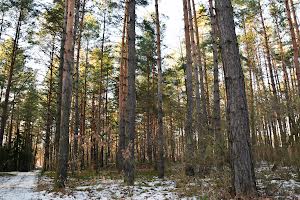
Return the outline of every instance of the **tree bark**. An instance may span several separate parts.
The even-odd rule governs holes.
[[[59,173],[58,170],[59,150],[60,130],[61,114],[62,94],[62,84],[63,76],[64,56],[65,49],[66,33],[67,20],[68,6],[68,1],[66,0],[64,4],[64,22],[63,29],[61,34],[60,59],[59,67],[58,72],[58,83],[57,100],[56,121],[55,140],[55,145],[54,143],[56,162],[57,174]]]
[[[79,103],[79,87],[80,69],[79,71],[80,63],[80,57],[81,41],[83,28],[83,24],[85,12],[85,6],[86,0],[84,0],[82,6],[82,12],[79,27],[79,31],[78,36],[77,38],[77,31],[74,30],[74,34],[76,37],[73,39],[77,39],[77,50],[76,61],[76,65],[75,70],[76,68],[75,81],[74,87],[75,93],[75,102],[74,109],[75,114],[74,133],[74,161],[75,167],[76,169],[76,164],[78,161],[78,139],[80,122]],[[76,24],[79,23],[79,18],[80,0],[77,0],[76,7],[75,26],[73,27],[77,27]]]
[[[194,0],[192,2],[194,17],[195,32],[196,40],[196,47],[198,63],[199,63],[198,67],[200,78],[200,85],[201,95],[201,99],[202,107],[201,105],[202,113],[203,129],[207,134],[208,130],[208,118],[207,103],[207,99],[205,87],[204,82],[204,77],[202,61],[201,55],[200,44],[200,37],[198,29],[198,24],[197,17]]]
[[[136,7],[135,9],[136,4],[136,0],[129,0],[128,3],[128,79],[127,77],[128,83],[128,90],[126,102],[126,136],[125,145],[126,149],[123,155],[124,161],[124,174],[125,172],[124,181],[129,185],[134,185],[134,175],[135,171],[134,158],[134,148],[135,132],[136,98],[135,76],[135,72],[137,63],[135,43],[136,41],[136,32],[135,28],[136,20]]]
[[[197,124],[196,124],[198,135],[199,148],[201,148],[201,156],[200,154],[201,159],[201,161],[204,156],[203,152],[205,151],[205,142],[203,142],[205,137],[203,126],[203,118],[201,112],[201,102],[200,91],[199,84],[200,86],[199,75],[199,67],[201,67],[202,68],[200,55],[199,55],[197,51],[198,46],[197,48],[195,41],[195,37],[194,35],[196,31],[195,29],[194,31],[193,17],[195,20],[195,26],[197,22],[196,15],[195,11],[194,13],[194,17],[192,14],[192,10],[190,0],[188,0],[189,26],[190,35],[191,41],[192,55],[192,59],[194,66],[194,70],[195,90],[195,97],[196,104],[195,102],[196,108],[196,120]],[[192,3],[194,9],[195,9],[194,0]]]
[[[292,15],[293,15],[294,25],[296,32],[298,43],[298,49],[300,49],[300,35],[299,24],[297,19],[296,10],[294,3],[294,0],[290,0]]]
[[[161,50],[161,39],[160,26],[159,11],[158,4],[158,0],[155,0],[155,4],[156,24],[157,45],[157,57],[158,77],[158,86],[157,84],[158,89],[157,93],[158,99],[158,151],[159,157],[158,164],[159,178],[163,178],[164,176],[165,165],[164,162],[164,142],[163,121],[163,102],[162,91],[163,79],[162,75]]]
[[[59,187],[65,187],[65,183],[67,178],[68,160],[69,152],[69,120],[71,107],[72,91],[72,74],[74,62],[74,35],[73,31],[74,21],[74,16],[75,0],[68,0],[68,11],[67,18],[65,50],[64,56],[64,60],[62,92],[61,117],[60,130],[59,153],[59,172],[58,176],[59,178],[57,183]]]
[[[232,182],[236,195],[256,196],[257,195],[253,162],[251,153],[250,134],[248,114],[244,77],[240,60],[239,51],[235,29],[233,13],[233,8],[230,0],[216,0],[217,22],[219,26],[221,43],[221,50],[224,69],[227,100],[227,105],[229,121],[229,140],[231,160],[232,176]]]
[[[297,43],[297,40],[295,32],[294,27],[292,20],[291,13],[290,9],[289,0],[284,0],[285,6],[285,8],[287,16],[290,32],[291,37],[292,41],[293,51],[293,56],[294,66],[296,70],[296,74],[298,86],[298,93],[300,96],[300,72],[299,55],[299,47]]]
[[[184,25],[185,34],[186,54],[186,58],[187,60],[185,72],[186,72],[186,82],[187,104],[187,111],[186,116],[185,131],[186,139],[185,160],[185,174],[189,176],[194,176],[195,173],[193,159],[194,161],[194,146],[193,119],[193,85],[192,81],[193,77],[192,72],[192,66],[191,45],[190,37],[189,24],[189,20],[188,7],[187,0],[183,0]]]
[[[202,89],[205,87],[201,87],[202,94],[201,92],[201,98],[200,96],[200,90],[199,86],[203,83],[200,83],[199,78],[199,69],[203,67],[201,61],[201,57],[199,49],[199,39],[197,39],[197,44],[196,46],[195,39],[195,34],[196,32],[196,37],[198,37],[198,30],[195,30],[198,28],[197,24],[197,20],[195,8],[194,0],[190,4],[190,0],[188,0],[187,5],[188,3],[189,23],[189,29],[191,37],[192,59],[193,57],[194,71],[195,89],[195,93],[196,99],[195,97],[196,105],[196,113],[197,115],[196,120],[197,124],[196,124],[198,135],[198,142],[200,163],[199,163],[201,166],[200,173],[203,173],[205,162],[204,157],[205,159],[205,153],[207,146],[207,127],[207,123],[204,121],[208,118],[204,116],[206,111],[205,111],[207,107],[206,106],[201,108],[201,102],[205,99],[206,95],[205,94],[204,95]],[[192,5],[193,7],[193,15],[192,12]],[[202,103],[206,104],[206,102],[202,102]],[[202,76],[203,77],[204,76],[200,74],[200,76]],[[194,18],[194,22],[193,24],[193,20]],[[195,28],[194,30],[194,26],[195,24]]]
[[[117,153],[116,160],[116,164],[118,171],[122,171],[124,167],[124,163],[123,156],[122,154],[125,148],[125,111],[126,91],[125,93],[127,82],[127,72],[126,74],[127,62],[126,48],[127,42],[127,32],[128,10],[128,1],[126,1],[125,4],[124,16],[123,27],[122,38],[121,51],[119,79],[119,136]]]
[[[211,21],[211,30],[213,46],[213,75],[214,79],[213,90],[213,122],[212,120],[214,136],[216,144],[216,150],[217,160],[219,160],[220,161],[216,164],[220,167],[221,167],[223,163],[224,147],[225,149],[223,136],[221,133],[221,117],[220,96],[219,75],[219,68],[218,63],[219,65],[218,54],[218,29],[217,25],[216,16],[213,5],[213,0],[209,0],[209,5],[210,5],[209,9]]]

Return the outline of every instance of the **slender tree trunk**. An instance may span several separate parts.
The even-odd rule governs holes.
[[[76,68],[75,81],[74,87],[75,93],[75,102],[74,109],[75,114],[74,133],[74,159],[75,167],[76,169],[76,164],[78,161],[78,139],[80,122],[79,103],[79,85],[80,69],[79,71],[80,63],[80,57],[81,41],[83,28],[83,24],[85,12],[85,6],[86,0],[83,1],[82,9],[82,13],[79,26],[79,30],[78,37],[73,39],[77,39],[77,50],[76,61],[76,65],[75,70]],[[80,0],[77,0],[75,22],[76,20],[75,25],[79,22],[79,18]],[[73,35],[78,35],[76,34],[75,34],[75,30]]]
[[[1,9],[2,15],[1,16],[0,31],[0,41],[1,39],[4,25],[4,19],[5,13],[4,8],[2,11]],[[1,4],[4,5],[3,2],[3,0],[1,0]]]
[[[225,148],[223,135],[221,133],[221,117],[220,96],[219,76],[218,55],[218,34],[216,16],[213,5],[213,0],[209,0],[209,2],[210,8],[209,8],[211,20],[211,30],[213,46],[213,75],[214,79],[213,90],[213,122],[212,120],[214,136],[216,143],[216,150],[217,160],[220,160],[218,166],[222,166],[223,162],[224,148]]]
[[[88,157],[88,151],[85,152],[84,143],[85,143],[86,129],[86,114],[87,96],[87,77],[89,61],[88,52],[89,54],[89,41],[87,41],[86,51],[85,60],[84,77],[84,81],[83,92],[81,100],[81,119],[80,138],[80,147],[81,151],[80,158],[80,167],[81,169],[85,169],[85,153]],[[88,165],[88,161],[87,159],[87,163]]]
[[[11,119],[10,122],[10,129],[8,135],[8,139],[7,144],[8,142],[8,148],[10,151],[11,147],[12,140],[13,124],[14,113],[15,107],[15,100],[16,96],[14,93],[14,97],[12,103]]]
[[[74,35],[73,31],[74,21],[74,16],[75,0],[68,0],[68,10],[66,32],[66,38],[65,47],[63,75],[62,93],[61,116],[60,130],[59,153],[59,167],[58,165],[59,171],[58,178],[59,178],[57,183],[59,187],[65,187],[65,183],[67,178],[68,158],[69,154],[69,120],[71,107],[72,91],[72,74],[74,62]]]
[[[12,82],[15,65],[16,61],[18,46],[19,39],[20,35],[22,19],[23,16],[22,11],[22,9],[19,13],[18,22],[17,21],[16,31],[13,43],[13,47],[11,56],[11,60],[10,65],[8,77],[6,90],[5,95],[5,99],[2,108],[2,114],[0,132],[0,147],[2,146],[4,133],[5,131],[8,114],[8,106],[9,102],[10,92],[12,86]]]
[[[103,28],[101,46],[101,52],[100,69],[99,88],[99,125],[100,123],[99,130],[99,134],[101,134],[101,127],[103,134],[105,131],[105,118],[106,118],[104,101],[102,95],[104,87],[102,86],[104,85],[103,80],[104,54],[105,37],[106,29],[106,11],[104,11],[103,20]],[[101,167],[105,166],[103,164],[104,154],[103,156],[104,151],[102,151],[103,147],[103,143],[101,146],[101,161],[100,167]],[[104,140],[103,137],[102,140]]]
[[[249,87],[250,91],[249,98],[250,122],[250,132],[252,137],[251,138],[252,145],[253,155],[256,156],[255,152],[256,152],[256,140],[255,117],[256,115],[255,110],[254,99],[253,80],[253,73],[252,73],[254,66],[253,61],[254,59],[250,53],[250,51],[249,42],[247,41],[246,40],[245,49],[247,56],[247,64],[249,72]],[[247,29],[245,20],[243,17],[243,25],[244,33],[244,37],[247,38]]]
[[[163,121],[163,102],[162,91],[163,79],[162,75],[161,58],[161,43],[160,26],[159,11],[158,4],[158,0],[155,0],[156,25],[157,45],[157,53],[158,79],[158,86],[157,84],[158,90],[157,94],[158,96],[158,147],[159,159],[158,164],[159,178],[163,178],[164,176],[165,165],[164,162],[164,142]]]
[[[295,115],[291,105],[290,106],[291,98],[289,92],[290,94],[290,84],[288,75],[287,68],[285,60],[285,56],[283,48],[282,39],[280,35],[278,19],[277,16],[273,16],[275,20],[275,31],[278,38],[279,48],[280,52],[280,56],[282,65],[284,86],[284,92],[287,104],[286,103],[287,108],[289,121],[291,129],[291,134],[296,136],[297,134],[297,132],[295,122]]]
[[[217,22],[219,26],[221,43],[221,50],[225,76],[225,80],[227,99],[227,105],[229,121],[229,141],[231,158],[232,176],[233,174],[232,181],[236,195],[251,195],[255,196],[257,195],[253,162],[251,153],[250,132],[248,114],[244,78],[240,60],[239,51],[235,29],[233,14],[233,8],[230,0],[216,0]]]
[[[107,166],[110,159],[110,142],[111,136],[110,132],[109,115],[108,99],[109,81],[109,69],[107,66],[106,71],[106,79],[105,96],[105,130],[107,135],[106,136],[106,148],[105,165]]]
[[[279,107],[279,100],[277,94],[276,86],[275,82],[275,78],[271,61],[271,56],[269,42],[269,38],[266,31],[266,28],[264,20],[261,6],[259,0],[259,9],[261,21],[263,29],[264,39],[264,43],[266,51],[266,63],[267,61],[266,67],[268,67],[270,80],[271,80],[271,86],[273,97],[273,102],[271,102],[272,106],[276,113],[276,116],[273,116],[277,119],[280,131],[281,136],[282,144],[285,148],[287,148],[286,135],[285,129],[284,131],[282,122],[283,123],[281,119],[281,115],[278,105]]]
[[[127,39],[127,32],[128,10],[128,1],[126,1],[125,4],[124,18],[123,27],[122,39],[121,50],[120,66],[119,85],[119,134],[118,147],[116,159],[116,165],[119,171],[121,171],[124,167],[124,162],[123,155],[122,155],[125,148],[125,109],[126,91],[125,93],[127,82],[127,75],[126,71],[127,65],[127,55],[126,51]]]
[[[195,33],[196,39],[196,43],[197,57],[199,65],[198,70],[199,70],[200,80],[201,99],[202,106],[202,119],[203,127],[205,132],[208,132],[208,120],[207,103],[207,99],[205,87],[204,82],[204,76],[202,62],[200,47],[200,38],[198,28],[197,16],[195,6],[194,0],[192,0],[193,11],[194,17]]]
[[[300,35],[299,24],[297,19],[296,10],[294,2],[294,0],[290,0],[291,7],[294,23],[294,27],[296,32],[298,43],[298,51],[300,48]]]
[[[151,121],[150,106],[152,105],[151,100],[151,95],[148,95],[147,100],[148,105],[147,106],[147,140],[147,155],[149,163],[152,164],[152,138]],[[150,94],[150,88],[151,84],[150,77],[152,65],[151,67],[150,63],[148,67],[147,65],[147,93]],[[149,59],[148,57],[148,61],[149,63]]]
[[[288,22],[291,36],[293,49],[293,56],[294,66],[296,70],[296,74],[298,86],[298,93],[300,96],[300,72],[299,55],[299,47],[297,43],[297,40],[295,32],[294,27],[292,20],[291,13],[290,9],[289,0],[284,0],[286,13],[287,15]]]
[[[50,66],[49,71],[50,69],[49,86],[47,108],[47,112],[46,131],[45,144],[44,163],[43,170],[45,171],[49,170],[50,166],[50,159],[49,161],[50,153],[50,139],[52,122],[51,105],[52,101],[53,83],[53,65],[55,46],[55,35],[53,38],[52,49],[50,57]]]
[[[201,63],[200,57],[199,59],[200,56],[197,51],[198,46],[197,48],[195,41],[194,30],[193,18],[193,16],[196,20],[196,16],[194,12],[194,17],[192,14],[192,10],[191,5],[189,0],[188,1],[188,5],[189,11],[188,9],[189,15],[189,29],[191,37],[192,57],[194,68],[195,91],[196,111],[197,116],[196,119],[197,125],[196,123],[198,135],[198,140],[204,141],[203,140],[205,136],[204,134],[203,136],[203,128],[201,123],[203,123],[201,112],[201,104],[200,91],[199,84],[200,86],[199,75],[199,67],[202,67],[200,61]],[[198,146],[203,147],[202,149],[206,149],[202,142],[202,144]],[[203,156],[203,151],[201,151],[201,159]],[[193,6],[193,8],[195,7],[194,2],[192,2]],[[194,23],[196,24],[197,23],[197,19]]]
[[[193,139],[194,141],[193,124],[193,86],[192,81],[193,77],[192,72],[192,66],[191,45],[190,37],[189,24],[189,20],[188,7],[187,0],[183,0],[184,25],[185,33],[186,54],[186,58],[187,60],[185,72],[186,72],[186,82],[187,104],[187,111],[186,115],[185,132],[186,138],[185,161],[185,174],[189,176],[194,176],[195,173],[194,168],[193,159],[194,161],[194,144]]]
[[[188,0],[187,4],[188,4],[189,25],[189,29],[191,42],[192,58],[194,66],[194,71],[195,89],[195,93],[196,99],[195,97],[196,105],[196,116],[197,114],[196,120],[197,124],[196,125],[196,129],[198,133],[198,144],[200,152],[199,151],[200,162],[201,168],[202,168],[200,173],[203,173],[204,166],[205,162],[204,160],[207,143],[206,138],[207,140],[207,136],[205,128],[206,128],[205,122],[202,121],[206,118],[204,118],[203,113],[201,113],[201,100],[203,100],[203,98],[201,99],[200,95],[200,91],[199,84],[200,86],[199,75],[199,68],[202,68],[200,55],[198,50],[197,52],[198,47],[195,42],[195,34],[198,31],[194,30],[193,18],[195,19],[195,24],[196,26],[197,22],[195,11],[193,17],[192,11],[192,5],[195,9],[194,1],[193,1],[191,6],[191,4],[190,0]]]

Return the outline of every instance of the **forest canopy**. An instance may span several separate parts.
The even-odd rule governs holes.
[[[65,188],[70,184],[68,177],[90,172],[98,174],[112,170],[122,177],[126,185],[134,185],[143,170],[149,171],[162,180],[178,173],[183,175],[179,180],[202,178],[218,174],[218,180],[226,179],[229,183],[224,189],[230,198],[242,196],[256,198],[268,194],[268,187],[262,187],[259,168],[264,162],[271,166],[269,173],[285,166],[300,181],[300,63],[299,0],[102,0],[1,0],[0,13],[0,171],[16,171],[27,172],[39,168],[43,174],[54,173],[54,188]]]

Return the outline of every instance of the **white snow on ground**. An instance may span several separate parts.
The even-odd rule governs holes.
[[[282,167],[278,166],[276,170],[272,170],[273,165],[271,165],[265,162],[262,162],[256,170],[257,184],[260,194],[265,195],[271,196],[276,200],[300,200],[300,182],[298,178],[297,180],[297,174],[295,174],[295,169],[292,167]]]
[[[187,198],[182,198],[180,194],[176,193],[176,182],[168,179],[163,180],[155,177],[150,180],[137,179],[135,186],[128,186],[124,185],[123,180],[118,179],[116,180],[106,179],[104,176],[86,180],[78,180],[70,177],[70,182],[77,183],[74,185],[66,188],[64,192],[57,192],[53,191],[53,179],[46,176],[42,176],[38,179],[39,171],[35,171],[33,172],[11,172],[12,175],[8,176],[0,176],[0,200],[77,200],[92,199],[108,200],[112,199],[133,200],[141,200],[147,199],[151,200],[172,199],[199,199],[199,197]],[[259,190],[262,197],[269,197],[280,200],[287,199],[300,199],[300,183],[297,179],[292,169],[285,169],[279,168],[276,173],[271,171],[270,167],[264,166],[257,169],[257,181]],[[199,191],[202,186],[213,184],[214,179],[207,178],[197,182],[192,180],[184,187],[199,187]]]
[[[115,180],[99,179],[96,184],[77,187],[73,189],[67,188],[65,194],[54,192],[49,192],[50,188],[47,188],[47,191],[36,191],[38,182],[38,170],[33,172],[11,172],[12,176],[0,176],[0,200],[51,200],[67,200],[100,199],[106,200],[115,199],[134,200],[147,199],[151,200],[170,199],[180,199],[177,194],[171,191],[176,188],[176,183],[174,181],[166,180],[162,180],[155,178],[151,181],[137,181],[135,186],[125,186],[122,180]],[[51,183],[51,179],[42,177],[41,181]]]
[[[60,193],[50,193],[43,191],[36,195],[35,194],[35,198],[40,199],[53,199],[57,200],[90,199],[95,199],[108,200],[113,199],[136,200],[147,199],[151,200],[172,199],[180,199],[176,193],[172,192],[176,185],[174,181],[160,180],[156,178],[152,181],[137,181],[134,186],[125,186],[122,180],[109,180],[103,179],[98,181],[97,184],[89,186],[83,186],[77,187],[71,192],[67,195],[63,195]]]
[[[31,200],[34,192],[35,186],[36,188],[38,178],[37,177],[38,171],[34,171],[32,172],[12,172],[8,173],[12,175],[8,176],[0,176],[0,199],[3,200]]]

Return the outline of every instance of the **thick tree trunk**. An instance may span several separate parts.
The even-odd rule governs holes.
[[[185,127],[186,144],[185,155],[185,174],[189,176],[194,176],[195,173],[194,168],[194,143],[193,122],[193,85],[192,81],[193,77],[192,72],[192,65],[191,46],[189,24],[188,7],[187,0],[183,0],[184,25],[185,33],[186,54],[186,58],[187,60],[185,72],[186,72],[186,82],[187,104],[187,109]]]
[[[239,55],[239,51],[235,29],[232,4],[230,0],[216,0],[217,21],[219,26],[221,43],[221,50],[225,76],[225,80],[227,99],[227,105],[229,120],[229,141],[231,158],[232,176],[233,176],[232,181],[236,195],[257,195],[255,179],[255,175],[251,151],[250,134],[248,114],[247,103],[245,89],[244,77]]]
[[[68,6],[68,1],[66,0],[64,4],[64,22],[63,29],[61,34],[60,59],[59,67],[58,72],[58,83],[57,100],[56,121],[55,140],[54,145],[55,151],[56,167],[58,171],[59,149],[60,132],[61,114],[62,92],[63,69],[64,63],[64,54],[65,50],[66,32],[67,20]],[[57,174],[59,173],[57,170]]]
[[[126,142],[126,148],[123,156],[124,160],[124,174],[125,172],[124,181],[129,185],[134,185],[134,175],[135,171],[134,158],[134,148],[135,132],[136,98],[135,76],[136,64],[137,66],[136,51],[135,45],[136,39],[136,30],[135,32],[136,17],[135,13],[136,13],[136,0],[129,0],[128,3],[128,91],[126,103]]]
[[[164,176],[165,165],[164,162],[164,142],[163,121],[163,110],[162,105],[163,107],[162,86],[163,82],[161,60],[161,43],[160,26],[159,11],[158,4],[158,0],[155,0],[156,25],[157,45],[157,55],[158,79],[158,90],[157,94],[158,98],[158,149],[159,158],[158,163],[159,178],[163,178]]]
[[[75,0],[68,0],[68,10],[66,32],[66,36],[65,49],[64,60],[62,92],[61,116],[60,130],[59,153],[59,167],[58,165],[59,171],[58,178],[59,178],[57,183],[59,187],[65,187],[65,183],[67,178],[68,160],[69,152],[69,120],[71,107],[72,91],[72,74],[74,62],[74,41],[73,32],[74,20],[74,16]]]

